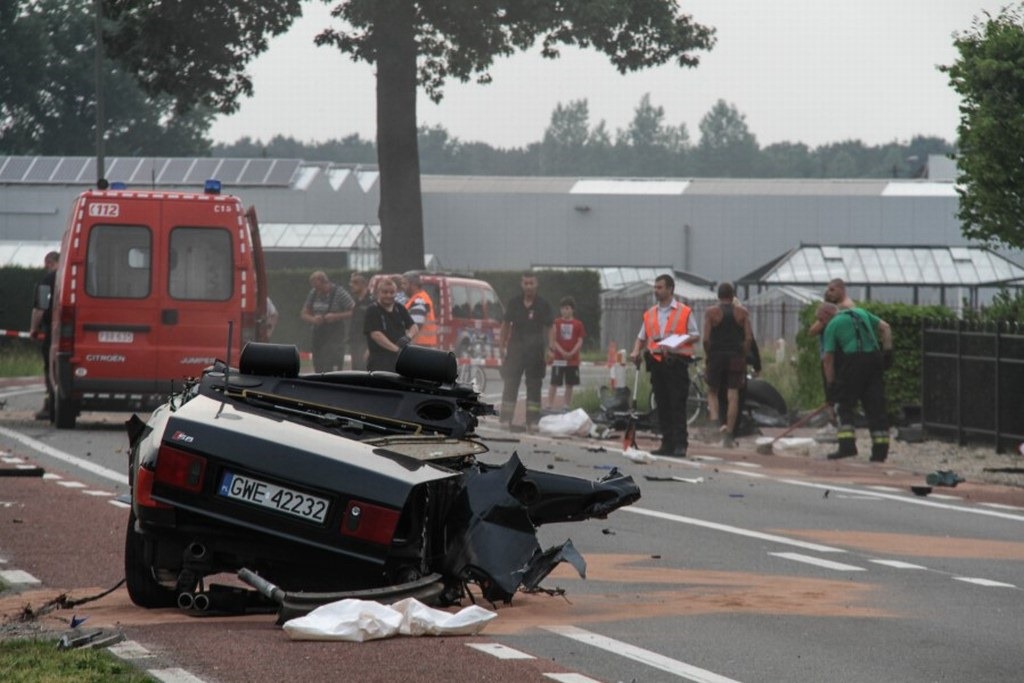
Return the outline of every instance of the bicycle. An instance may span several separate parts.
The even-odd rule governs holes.
[[[689,384],[686,411],[688,425],[692,425],[705,418],[707,414],[707,387],[702,364],[699,358],[695,358],[688,363]],[[650,394],[650,409],[653,414],[657,406],[653,388]]]
[[[469,385],[479,394],[483,394],[486,389],[487,379],[485,370],[482,365],[473,363],[471,358],[462,358],[458,367],[457,382],[461,384]]]

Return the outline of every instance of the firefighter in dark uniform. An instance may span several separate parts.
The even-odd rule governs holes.
[[[525,375],[526,393],[526,431],[531,432],[537,428],[541,415],[541,390],[546,368],[546,352],[549,336],[549,329],[553,322],[553,311],[549,303],[537,293],[537,279],[535,273],[527,272],[521,276],[522,295],[513,297],[507,303],[500,333],[500,347],[503,353],[502,377],[504,382],[501,413],[501,421],[511,430],[521,380]]]
[[[652,454],[685,457],[687,453],[688,437],[686,409],[689,390],[689,365],[693,359],[694,346],[700,337],[695,315],[689,307],[674,299],[674,280],[671,275],[663,274],[656,278],[654,288],[656,304],[644,313],[643,323],[631,353],[631,359],[638,364],[641,357],[646,361],[657,406],[657,416],[662,438],[662,444]],[[686,337],[682,342],[674,345],[664,343],[665,338],[674,337]]]
[[[892,345],[891,328],[887,323],[868,311],[858,308],[840,310],[834,304],[826,303],[819,307],[818,318],[827,323],[823,335],[823,366],[826,383],[827,400],[835,407],[838,419],[838,450],[828,455],[829,460],[857,456],[854,425],[855,407],[860,402],[867,419],[872,443],[871,462],[885,462],[889,448],[889,430],[884,389],[884,371],[890,362]]]

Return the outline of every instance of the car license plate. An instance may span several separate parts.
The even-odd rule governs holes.
[[[298,517],[322,523],[325,521],[328,508],[328,500],[279,486],[253,478],[225,472],[220,483],[218,494],[225,497],[276,510]]]
[[[119,331],[101,331],[97,334],[99,342],[119,343],[132,343],[134,340],[133,332]]]

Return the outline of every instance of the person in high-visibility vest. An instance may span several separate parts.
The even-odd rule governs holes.
[[[661,274],[655,279],[654,290],[656,304],[644,313],[643,322],[630,356],[636,365],[643,356],[650,375],[657,407],[657,416],[662,438],[661,446],[651,453],[684,458],[687,454],[688,438],[686,407],[690,381],[688,365],[693,359],[695,344],[700,338],[696,317],[688,306],[674,298],[674,278],[668,274]]]
[[[438,345],[437,325],[434,304],[428,293],[422,288],[421,279],[417,272],[408,272],[403,275],[404,287],[406,296],[405,307],[420,330],[413,341],[416,345],[434,347]]]

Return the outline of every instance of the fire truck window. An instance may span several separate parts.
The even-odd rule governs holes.
[[[499,322],[503,319],[503,305],[493,290],[485,290],[484,295],[484,317],[489,320]]]
[[[178,227],[171,231],[168,271],[168,291],[172,298],[182,300],[224,301],[231,298],[233,291],[233,279],[234,269],[231,236],[227,230],[214,228]]]
[[[127,226],[95,225],[89,233],[85,273],[86,291],[90,296],[101,298],[144,298],[150,295],[151,267],[150,259],[151,249],[151,234],[149,228],[142,226]]]

